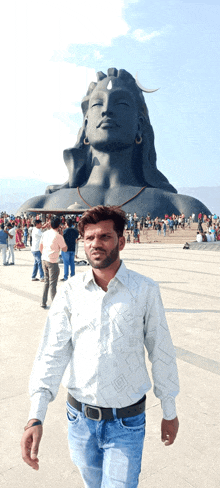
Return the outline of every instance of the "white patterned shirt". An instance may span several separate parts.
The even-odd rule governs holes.
[[[170,335],[160,294],[159,287],[153,280],[126,268],[122,261],[120,267],[115,276],[109,283],[107,293],[96,284],[91,267],[88,272],[79,274],[71,278],[58,290],[48,315],[44,333],[34,364],[30,382],[31,408],[28,419],[37,418],[43,422],[49,402],[55,399],[62,379],[70,394],[80,402],[95,406],[117,408],[128,406],[140,400],[151,387],[151,383],[145,361],[145,346],[152,365],[152,373],[155,395],[160,399],[164,418],[170,420],[176,417],[175,398],[179,391],[178,375],[175,356],[175,351]]]

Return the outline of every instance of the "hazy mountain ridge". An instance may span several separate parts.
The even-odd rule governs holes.
[[[219,217],[220,213],[220,186],[212,187],[205,187],[201,186],[203,187],[185,187],[177,188],[178,192],[178,193],[188,195],[195,198],[199,200],[206,205],[213,215],[215,212]]]
[[[34,196],[44,194],[46,187],[51,183],[33,179],[15,179],[0,179],[0,212],[4,211],[15,214],[17,210],[25,201]],[[211,212],[220,215],[220,185],[215,187],[185,187],[177,188],[178,193],[191,196],[199,200],[209,208]]]

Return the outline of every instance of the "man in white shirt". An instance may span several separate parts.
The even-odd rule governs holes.
[[[202,233],[201,232],[197,232],[196,240],[199,244],[200,243],[204,240],[202,238]]]
[[[211,234],[212,233],[208,232],[204,235],[206,235],[207,242],[211,242],[212,241],[211,236]]]
[[[161,440],[167,445],[173,444],[177,433],[179,424],[175,407],[175,398],[179,390],[178,376],[174,349],[167,324],[158,285],[152,280],[126,268],[119,255],[125,244],[123,233],[126,220],[125,213],[117,207],[107,207],[97,206],[86,211],[80,220],[78,229],[84,240],[84,247],[87,258],[92,267],[87,273],[81,273],[69,279],[59,290],[54,300],[47,319],[44,335],[34,365],[30,382],[31,408],[27,425],[21,443],[23,460],[34,469],[39,469],[38,450],[42,434],[42,426],[49,402],[55,399],[64,373],[63,381],[68,390],[67,404],[68,434],[70,453],[72,460],[78,467],[87,488],[100,488],[104,486],[111,488],[125,487],[136,488],[140,471],[145,429],[145,396],[151,385],[145,362],[144,345],[151,363],[155,395],[160,398],[163,411],[163,419],[161,425]]]
[[[15,241],[16,230],[14,226],[10,223],[7,225],[9,237],[10,236],[13,236],[8,238],[8,248],[7,259],[7,263],[10,265],[14,265],[14,246],[16,242]]]
[[[39,248],[42,235],[42,221],[39,219],[35,219],[34,224],[35,226],[32,232],[32,243],[31,250],[34,257],[34,265],[32,273],[32,281],[39,281],[37,277],[36,278],[38,270],[39,270],[40,277],[40,281],[44,282],[44,272],[42,266],[41,257],[41,253]]]

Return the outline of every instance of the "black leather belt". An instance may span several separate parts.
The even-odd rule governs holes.
[[[106,408],[88,405],[85,405],[84,412],[85,416],[90,419],[98,421],[103,420],[113,420],[114,418],[113,412],[112,408]],[[116,409],[117,418],[121,418],[137,416],[139,414],[143,413],[145,409],[145,405],[146,395],[136,403],[131,405],[127,407]],[[70,405],[78,410],[82,412],[82,403],[78,401],[68,393],[67,400]]]

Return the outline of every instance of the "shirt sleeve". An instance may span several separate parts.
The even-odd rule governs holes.
[[[31,401],[31,407],[28,419],[36,418],[43,422],[46,415],[49,402],[53,401],[57,395],[64,372],[73,352],[71,326],[70,321],[71,313],[67,290],[62,287],[55,296],[49,313],[47,319],[43,335],[34,363],[30,379],[29,389]]]
[[[154,286],[150,287],[150,296],[145,317],[144,334],[144,340],[145,346],[148,352],[148,357],[152,364],[152,372],[154,387],[153,389],[155,396],[161,400],[161,406],[163,410],[163,418],[170,421],[176,417],[176,413],[175,398],[179,392],[179,383],[175,351],[170,334],[167,323],[160,293],[159,286],[155,283]]]
[[[66,243],[63,236],[59,234],[58,235],[59,239],[58,242],[59,246],[61,249],[66,246]]]

